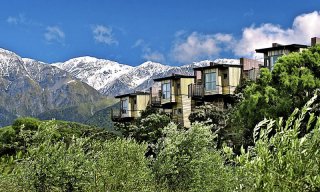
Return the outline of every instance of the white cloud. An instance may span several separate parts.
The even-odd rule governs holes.
[[[267,23],[262,25],[258,27],[252,26],[244,29],[241,38],[234,47],[234,51],[235,55],[240,56],[255,56],[255,49],[267,47],[270,47],[272,43],[289,44],[310,44],[310,37],[320,36],[320,12],[314,11],[315,12],[300,15],[295,18],[291,28],[285,29],[278,25]]]
[[[147,60],[151,61],[160,62],[164,62],[165,60],[165,56],[161,53],[157,51],[150,51],[152,50],[149,51],[144,53],[142,57]]]
[[[43,27],[43,25],[42,24],[31,19],[26,17],[25,14],[20,13],[19,15],[15,16],[9,16],[6,20],[7,23],[11,25],[20,25],[26,27],[31,27],[29,26],[38,27]]]
[[[191,33],[188,37],[181,38],[181,36],[185,35],[184,31],[178,32],[174,35],[179,39],[173,44],[171,54],[174,60],[183,63],[191,62],[202,59],[210,59],[213,57],[218,57],[220,53],[232,51],[236,56],[243,57],[261,57],[261,55],[255,53],[255,49],[270,47],[272,43],[289,44],[303,44],[310,45],[310,37],[320,37],[320,12],[314,11],[315,12],[300,15],[295,18],[290,28],[284,28],[278,25],[269,23],[263,24],[257,27],[253,25],[249,27],[244,28],[241,36],[239,39],[235,39],[233,35],[220,33],[214,34],[200,34],[196,32]]]
[[[16,25],[20,24],[27,25],[33,24],[34,23],[30,20],[26,19],[25,15],[24,14],[20,14],[17,16],[9,16],[6,21],[9,24]]]
[[[234,41],[232,35],[228,34],[221,34],[221,33],[210,35],[202,34],[196,33],[198,32],[194,32],[185,38],[178,37],[178,40],[174,43],[171,54],[174,60],[182,63],[186,63],[191,62],[202,59],[206,59],[218,56],[223,49],[227,50],[231,49],[229,45]]]
[[[161,52],[152,50],[148,44],[142,39],[138,39],[134,44],[132,47],[132,48],[136,48],[141,47],[142,53],[141,57],[146,60],[150,61],[159,62],[165,62],[165,56]]]
[[[52,43],[52,42],[56,42],[63,43],[64,39],[65,39],[65,35],[64,33],[59,27],[55,26],[48,26],[46,29],[46,31],[44,35],[45,38],[47,42]]]
[[[95,41],[99,43],[108,44],[106,45],[118,44],[118,42],[113,36],[112,32],[112,28],[101,25],[96,25],[98,26],[93,27],[93,32],[92,30],[94,37]]]

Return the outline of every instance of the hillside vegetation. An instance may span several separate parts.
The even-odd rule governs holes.
[[[231,109],[223,111],[211,106],[204,106],[191,115],[192,127],[187,129],[173,124],[167,115],[148,108],[137,121],[131,124],[116,124],[117,130],[121,131],[123,137],[115,136],[102,129],[83,125],[57,121],[41,121],[34,119],[17,119],[14,124],[1,130],[0,191],[36,191],[40,192],[51,191],[144,191],[177,192],[188,191],[193,192],[230,191],[277,191],[281,192],[304,191],[320,191],[319,158],[320,128],[319,99],[320,47],[313,47],[300,53],[295,53],[281,57],[271,73],[268,69],[262,69],[259,81],[242,84],[238,98],[239,102]],[[205,109],[208,113],[203,113],[200,109]]]

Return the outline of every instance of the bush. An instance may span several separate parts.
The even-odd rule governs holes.
[[[74,137],[67,143],[62,140],[57,140],[57,126],[50,121],[41,125],[41,128],[32,135],[32,140],[37,141],[28,146],[24,157],[15,160],[14,170],[10,173],[6,175],[0,175],[1,180],[0,186],[9,185],[16,189],[12,191],[111,191],[155,191],[152,173],[148,166],[150,162],[144,156],[146,149],[146,145],[139,144],[131,140],[118,139],[107,141],[101,141],[90,138],[80,138]]]
[[[234,182],[231,169],[224,165],[224,161],[219,152],[213,148],[213,141],[214,137],[210,130],[210,127],[195,122],[189,130],[178,130],[176,125],[172,124],[165,128],[164,133],[166,136],[159,144],[159,154],[154,164],[154,171],[158,182],[166,186],[169,191],[230,191],[234,186]]]
[[[261,122],[256,126],[254,131],[255,147],[247,152],[243,150],[241,156],[237,157],[237,161],[239,164],[239,172],[247,177],[243,181],[246,191],[320,191],[320,177],[319,172],[320,166],[319,162],[320,156],[319,150],[320,136],[320,117],[310,112],[312,102],[316,99],[313,97],[302,109],[298,115],[299,109],[295,110],[285,123],[281,117],[278,121],[272,120],[265,120]],[[308,133],[301,135],[301,129],[305,120],[307,122],[306,127]],[[274,132],[270,137],[270,132]]]
[[[17,132],[19,132],[22,126],[26,130],[37,130],[40,123],[40,121],[38,119],[30,117],[22,117],[24,118],[20,118],[16,119],[12,125],[12,128]]]

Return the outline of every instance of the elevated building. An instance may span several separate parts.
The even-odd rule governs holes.
[[[258,49],[254,50],[258,53],[262,53],[264,58],[264,67],[266,67],[270,69],[271,70],[273,70],[274,65],[280,56],[286,55],[293,52],[301,52],[310,46],[307,45],[297,44],[282,45],[278,43],[272,43],[272,46],[270,47]],[[312,38],[311,39],[311,46],[313,46],[317,44],[320,44],[320,38],[314,37]]]
[[[160,88],[151,88],[157,90],[155,91],[151,90],[151,93],[157,94],[151,96],[151,105],[157,107],[161,108],[164,112],[169,113],[173,121],[185,127],[189,127],[190,125],[189,116],[191,112],[191,98],[188,97],[188,85],[194,83],[194,76],[181,75],[177,74],[172,74],[171,76],[160,78],[154,79],[156,85],[158,83],[160,84]]]
[[[112,121],[117,122],[129,122],[141,116],[141,112],[146,109],[149,103],[150,97],[150,93],[146,92],[135,92],[133,93],[125,94],[114,97],[119,99],[120,103],[119,109],[115,110],[112,110],[111,115]]]
[[[190,98],[194,101],[193,105],[201,105],[207,102],[211,102],[218,106],[222,108],[226,107],[227,104],[232,102],[230,95],[233,95],[236,88],[239,84],[241,79],[242,67],[240,64],[235,65],[227,64],[216,64],[211,62],[209,66],[200,67],[194,68],[195,79],[195,83],[188,85],[188,94]]]

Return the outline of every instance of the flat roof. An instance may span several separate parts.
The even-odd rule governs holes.
[[[224,68],[233,67],[237,67],[241,68],[243,66],[240,64],[218,64],[214,63],[214,65],[205,66],[201,67],[196,67],[192,69],[197,70],[201,70],[215,68]]]
[[[129,96],[145,95],[149,95],[150,93],[149,92],[137,91],[136,92],[124,94],[115,96],[115,98],[129,97],[127,96],[131,97]]]
[[[300,48],[307,48],[310,46],[306,45],[298,44],[282,45],[278,44],[277,46],[273,47],[263,48],[254,50],[258,53],[263,53],[273,50],[279,50],[283,49],[294,50]]]
[[[173,74],[173,75],[165,77],[153,79],[154,81],[158,81],[167,80],[174,79],[189,78],[195,78],[195,76],[185,75],[177,74]]]

